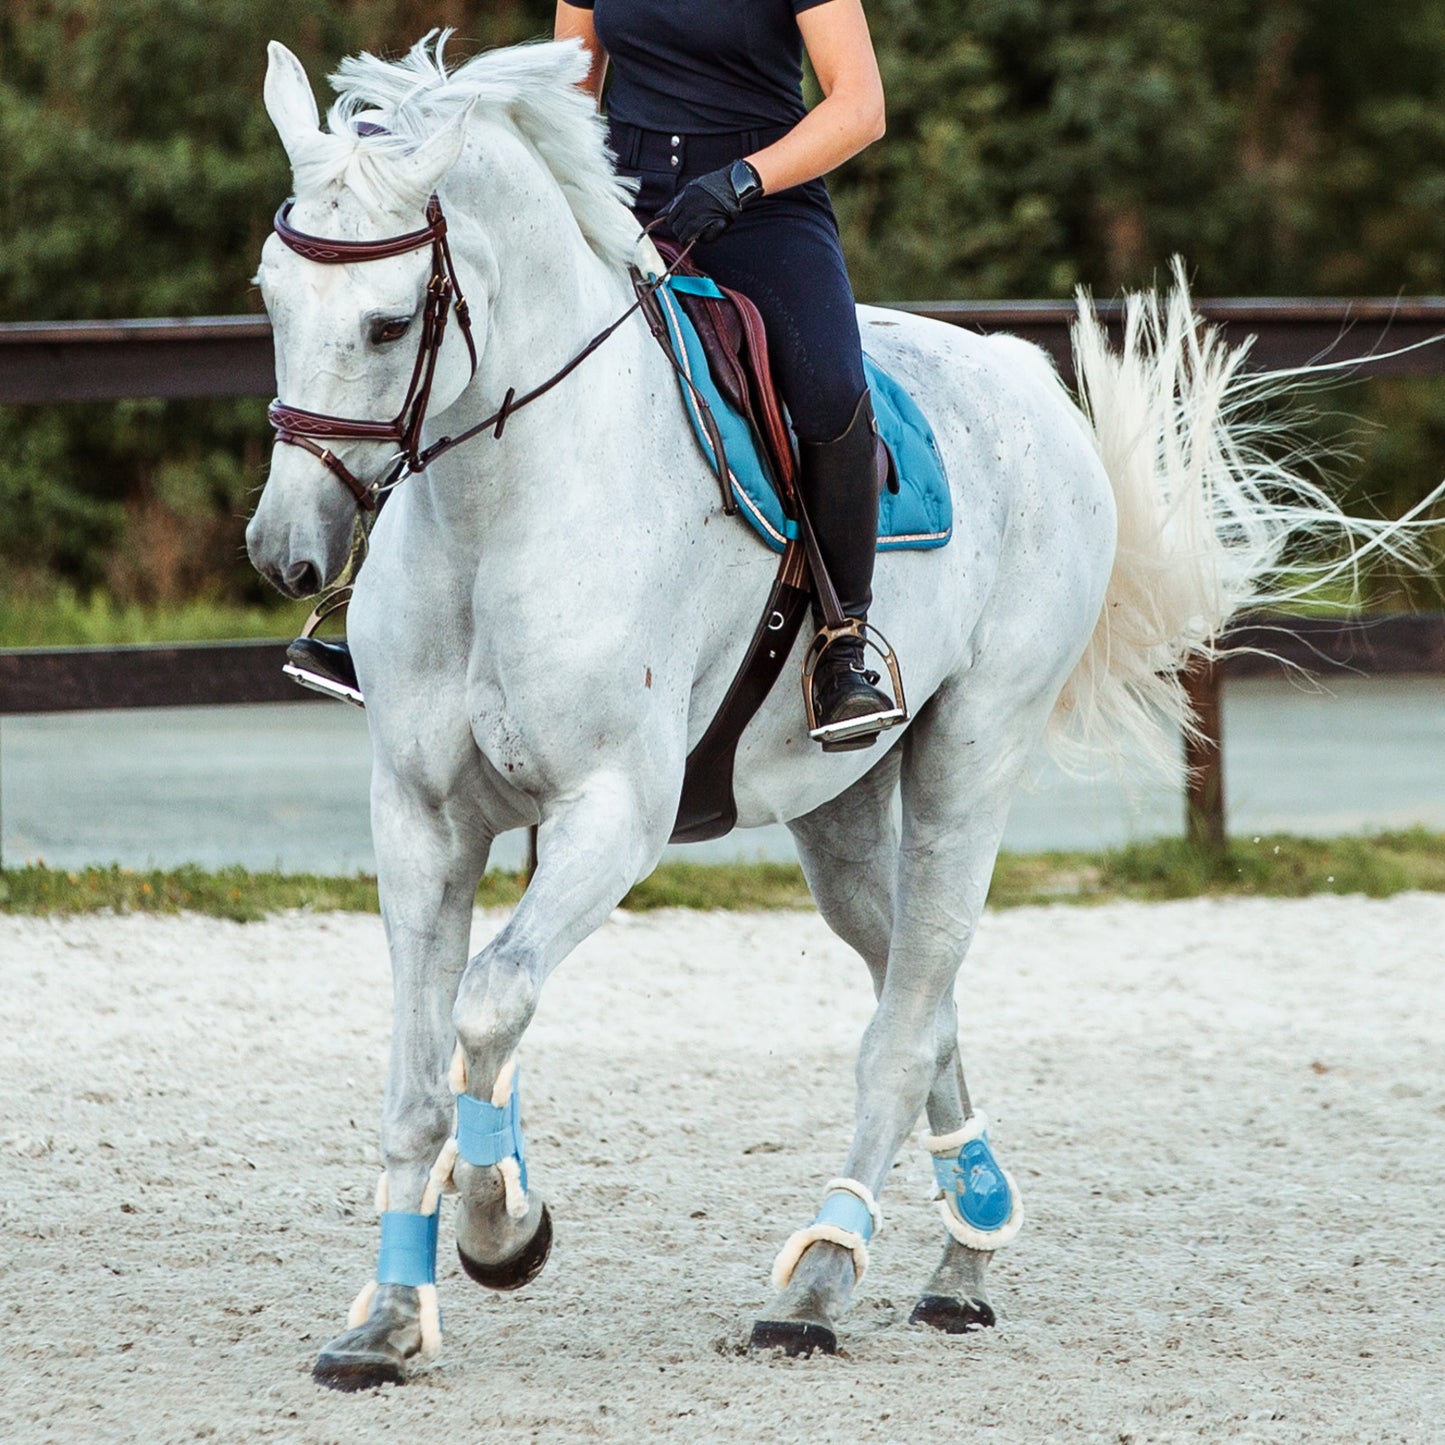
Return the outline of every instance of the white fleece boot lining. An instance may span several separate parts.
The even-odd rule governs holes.
[[[417,1287],[419,1299],[419,1320],[421,1335],[420,1361],[428,1362],[436,1358],[442,1348],[442,1331],[438,1292],[436,1284],[426,1284]]]
[[[510,1101],[517,1068],[517,1061],[514,1055],[503,1066],[494,1085],[490,1102],[494,1108],[504,1108]]]
[[[959,1130],[942,1136],[924,1135],[922,1146],[933,1156],[952,1156],[957,1154],[964,1145],[982,1137],[988,1130],[988,1118],[981,1112],[974,1112]]]
[[[851,1251],[855,1272],[855,1283],[861,1281],[868,1265],[868,1247],[861,1235],[832,1224],[814,1224],[791,1235],[773,1263],[771,1278],[774,1288],[780,1292],[788,1286],[805,1251],[815,1242],[828,1242]]]
[[[458,1191],[454,1179],[454,1168],[458,1155],[457,1140],[453,1137],[447,1139],[430,1173],[420,1206],[420,1213],[430,1215],[439,1208],[441,1196],[445,1193],[454,1193]]]
[[[829,1242],[849,1250],[853,1258],[856,1284],[861,1281],[869,1263],[868,1245],[860,1234],[831,1223],[816,1223],[796,1232],[788,1239],[773,1264],[771,1278],[775,1289],[781,1292],[789,1284],[804,1253],[814,1242]],[[834,1192],[846,1192],[859,1199],[869,1211],[875,1235],[883,1228],[883,1215],[870,1190],[858,1181],[844,1178],[829,1180],[824,1197]]]
[[[516,1158],[509,1157],[500,1161],[496,1166],[504,1183],[505,1195],[505,1207],[507,1215],[514,1220],[521,1220],[525,1218],[529,1209],[528,1195],[522,1184],[520,1164]]]
[[[347,1329],[354,1329],[365,1323],[369,1316],[374,1298],[379,1288],[378,1282],[373,1279],[365,1284],[349,1308],[347,1319]]]

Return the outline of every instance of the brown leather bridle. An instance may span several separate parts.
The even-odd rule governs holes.
[[[419,445],[449,311],[454,308],[470,354],[473,377],[479,364],[466,301],[462,293],[447,240],[447,224],[436,194],[427,201],[425,228],[377,241],[343,241],[312,236],[295,229],[288,220],[295,199],[286,201],[275,215],[274,230],[283,243],[302,257],[326,265],[350,264],[396,257],[431,245],[432,275],[427,287],[419,349],[403,406],[391,422],[355,419],[317,413],[273,400],[267,412],[279,442],[299,447],[315,456],[351,491],[362,510],[376,511],[379,497],[409,475],[422,472],[438,456],[488,430],[499,440],[511,415],[556,386],[624,324],[689,255],[691,244],[656,278],[633,278],[638,300],[551,377],[520,397],[510,387],[498,411],[458,435],[443,437],[426,450]],[[395,442],[399,449],[390,472],[380,481],[369,485],[360,481],[330,449],[317,444],[327,440]],[[721,438],[717,437],[715,456],[722,457]],[[731,496],[724,481],[724,497],[730,507]]]
[[[447,239],[447,223],[435,193],[426,204],[426,227],[406,234],[373,241],[344,241],[315,237],[295,229],[288,220],[295,200],[284,202],[274,219],[275,232],[285,245],[308,260],[327,265],[341,265],[392,258],[431,246],[433,271],[426,288],[419,348],[404,402],[394,421],[373,421],[327,415],[288,405],[278,397],[271,403],[267,414],[279,441],[312,453],[352,492],[361,508],[371,512],[377,508],[377,494],[396,482],[405,472],[421,471],[425,463],[419,444],[450,309],[454,309],[469,351],[473,376],[479,364],[467,304],[463,296]],[[380,484],[370,486],[360,481],[330,449],[317,443],[331,440],[395,442],[399,448],[392,471]]]

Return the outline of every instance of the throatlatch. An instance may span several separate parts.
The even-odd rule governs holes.
[[[982,1113],[973,1114],[962,1129],[944,1136],[926,1136],[923,1143],[933,1159],[934,1174],[940,1190],[939,1208],[946,1228],[954,1239],[965,1246],[982,1251],[994,1251],[1012,1241],[1022,1227],[1024,1211],[1019,1191],[1012,1177],[998,1163],[987,1137],[988,1121]]]
[[[814,1243],[828,1241],[852,1252],[856,1281],[861,1280],[868,1264],[868,1242],[882,1228],[883,1217],[875,1199],[866,1186],[855,1180],[838,1178],[829,1182],[824,1202],[812,1225],[793,1234],[785,1244],[774,1262],[771,1276],[774,1287],[780,1291],[787,1287],[805,1251]]]

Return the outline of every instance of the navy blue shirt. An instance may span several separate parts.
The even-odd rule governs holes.
[[[597,37],[610,58],[613,76],[607,98],[607,114],[612,123],[686,134],[722,134],[796,124],[806,113],[801,90],[803,46],[795,15],[829,0],[567,0],[578,8],[593,9]]]

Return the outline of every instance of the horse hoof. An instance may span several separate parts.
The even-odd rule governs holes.
[[[987,1301],[975,1298],[960,1299],[946,1296],[924,1295],[919,1299],[910,1316],[910,1323],[923,1324],[948,1334],[965,1334],[993,1327],[996,1322],[995,1313]]]
[[[781,1349],[789,1357],[809,1357],[815,1352],[833,1356],[837,1351],[837,1338],[832,1330],[822,1325],[799,1321],[762,1321],[755,1322],[749,1341],[749,1350]]]
[[[553,1232],[549,1209],[543,1203],[538,1227],[527,1245],[512,1258],[493,1264],[486,1264],[472,1259],[458,1247],[459,1260],[466,1274],[477,1283],[494,1291],[513,1291],[523,1288],[540,1274],[549,1256],[553,1240]]]
[[[343,1392],[353,1392],[374,1389],[386,1384],[402,1384],[408,1379],[403,1364],[396,1357],[382,1353],[332,1353],[324,1349],[313,1367],[312,1378],[319,1386]]]

